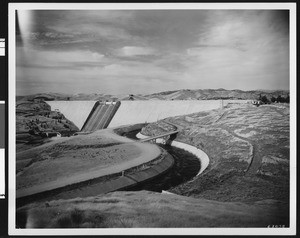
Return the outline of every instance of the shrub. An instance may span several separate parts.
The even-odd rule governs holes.
[[[285,97],[285,102],[288,103],[290,103],[290,98],[288,94],[286,98]]]
[[[62,215],[57,219],[56,224],[57,222],[57,227],[62,228],[68,228],[72,227],[72,222],[71,217],[67,214],[63,214],[65,215]]]
[[[268,104],[269,102],[268,98],[264,95],[264,96],[261,97],[261,101],[265,104]]]
[[[27,210],[25,209],[20,209],[17,211],[16,218],[16,227],[19,228],[24,228],[26,227],[27,217]]]
[[[83,211],[76,209],[75,209],[71,211],[71,218],[73,222],[74,223],[76,224],[80,224],[83,220]]]
[[[272,95],[271,101],[272,103],[276,102],[276,98],[273,96]]]
[[[277,98],[277,102],[280,102],[281,103],[285,101],[284,98],[280,97],[282,96],[280,94]]]

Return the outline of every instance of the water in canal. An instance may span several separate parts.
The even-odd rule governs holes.
[[[174,163],[173,167],[163,174],[153,179],[130,188],[126,189],[131,191],[146,190],[160,192],[163,190],[167,190],[171,188],[179,185],[190,180],[195,176],[196,176],[200,169],[200,162],[198,158],[194,155],[182,149],[167,145],[157,144],[162,148],[168,151],[172,155],[174,159]],[[122,135],[132,139],[137,139],[136,134],[141,130],[135,130]]]

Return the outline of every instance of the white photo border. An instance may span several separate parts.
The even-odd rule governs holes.
[[[296,143],[296,59],[296,3],[9,3],[9,22],[9,52],[8,56],[9,62],[9,98],[9,118],[8,122],[9,126],[9,160],[9,176],[8,192],[9,198],[8,204],[9,210],[8,215],[8,229],[9,235],[151,235],[252,235],[296,235]],[[121,228],[69,229],[16,229],[16,178],[15,173],[16,169],[16,117],[15,113],[16,97],[16,59],[15,14],[17,10],[92,10],[156,10],[160,9],[177,10],[186,10],[190,9],[197,10],[215,10],[219,9],[234,10],[252,10],[256,9],[271,10],[289,10],[290,30],[290,96],[291,100],[290,105],[290,228]]]

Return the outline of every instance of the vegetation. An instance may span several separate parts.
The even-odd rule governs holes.
[[[290,92],[286,90],[254,90],[250,91],[234,90],[228,90],[220,88],[218,89],[198,89],[192,90],[188,89],[167,91],[160,92],[147,95],[133,95],[141,100],[154,99],[169,100],[213,100],[222,99],[227,100],[231,99],[236,100],[238,99],[247,100],[257,99],[260,94],[265,95],[269,100],[273,97],[277,98],[279,94],[280,95],[286,95]],[[120,95],[94,94],[79,94],[71,95],[54,93],[48,94],[40,94],[24,96],[17,96],[17,100],[29,101],[33,101],[38,99],[51,100],[100,100],[104,101],[106,100],[110,101],[123,100],[127,100],[129,99],[128,95]]]
[[[260,94],[259,99],[263,104],[278,103],[289,103],[290,101],[290,97],[291,96],[287,95],[284,97],[285,96],[278,95],[277,97],[273,96],[269,99],[266,95],[261,96]]]
[[[137,192],[115,192],[104,195],[92,197],[71,199],[67,200],[55,200],[44,203],[40,203],[28,205],[17,210],[17,226],[23,228],[131,228],[140,228],[161,227],[163,228],[198,227],[266,227],[270,224],[277,224],[288,225],[284,206],[277,209],[272,208],[281,205],[273,201],[258,202],[254,204],[226,203],[211,201],[204,199],[198,199],[170,194],[163,194],[146,191],[141,191]]]
[[[246,104],[244,105],[230,105],[221,110],[215,110],[170,118],[169,117],[168,121],[184,129],[177,135],[176,140],[193,145],[203,150],[210,157],[210,165],[200,176],[191,181],[171,189],[170,191],[178,194],[227,202],[237,201],[244,202],[253,202],[258,200],[273,199],[288,202],[289,180],[289,105],[273,105],[256,108],[252,105]],[[150,124],[142,130],[145,135],[152,135],[154,131],[158,133],[165,124],[164,120],[159,122]]]

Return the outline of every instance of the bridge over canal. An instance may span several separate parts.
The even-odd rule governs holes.
[[[158,140],[159,138],[163,139],[167,142],[168,141],[173,141],[176,137],[179,131],[180,133],[180,130],[174,130],[176,131],[171,131],[160,135],[152,136],[149,137],[144,139],[141,139],[140,142],[154,142],[155,144],[157,138]]]

